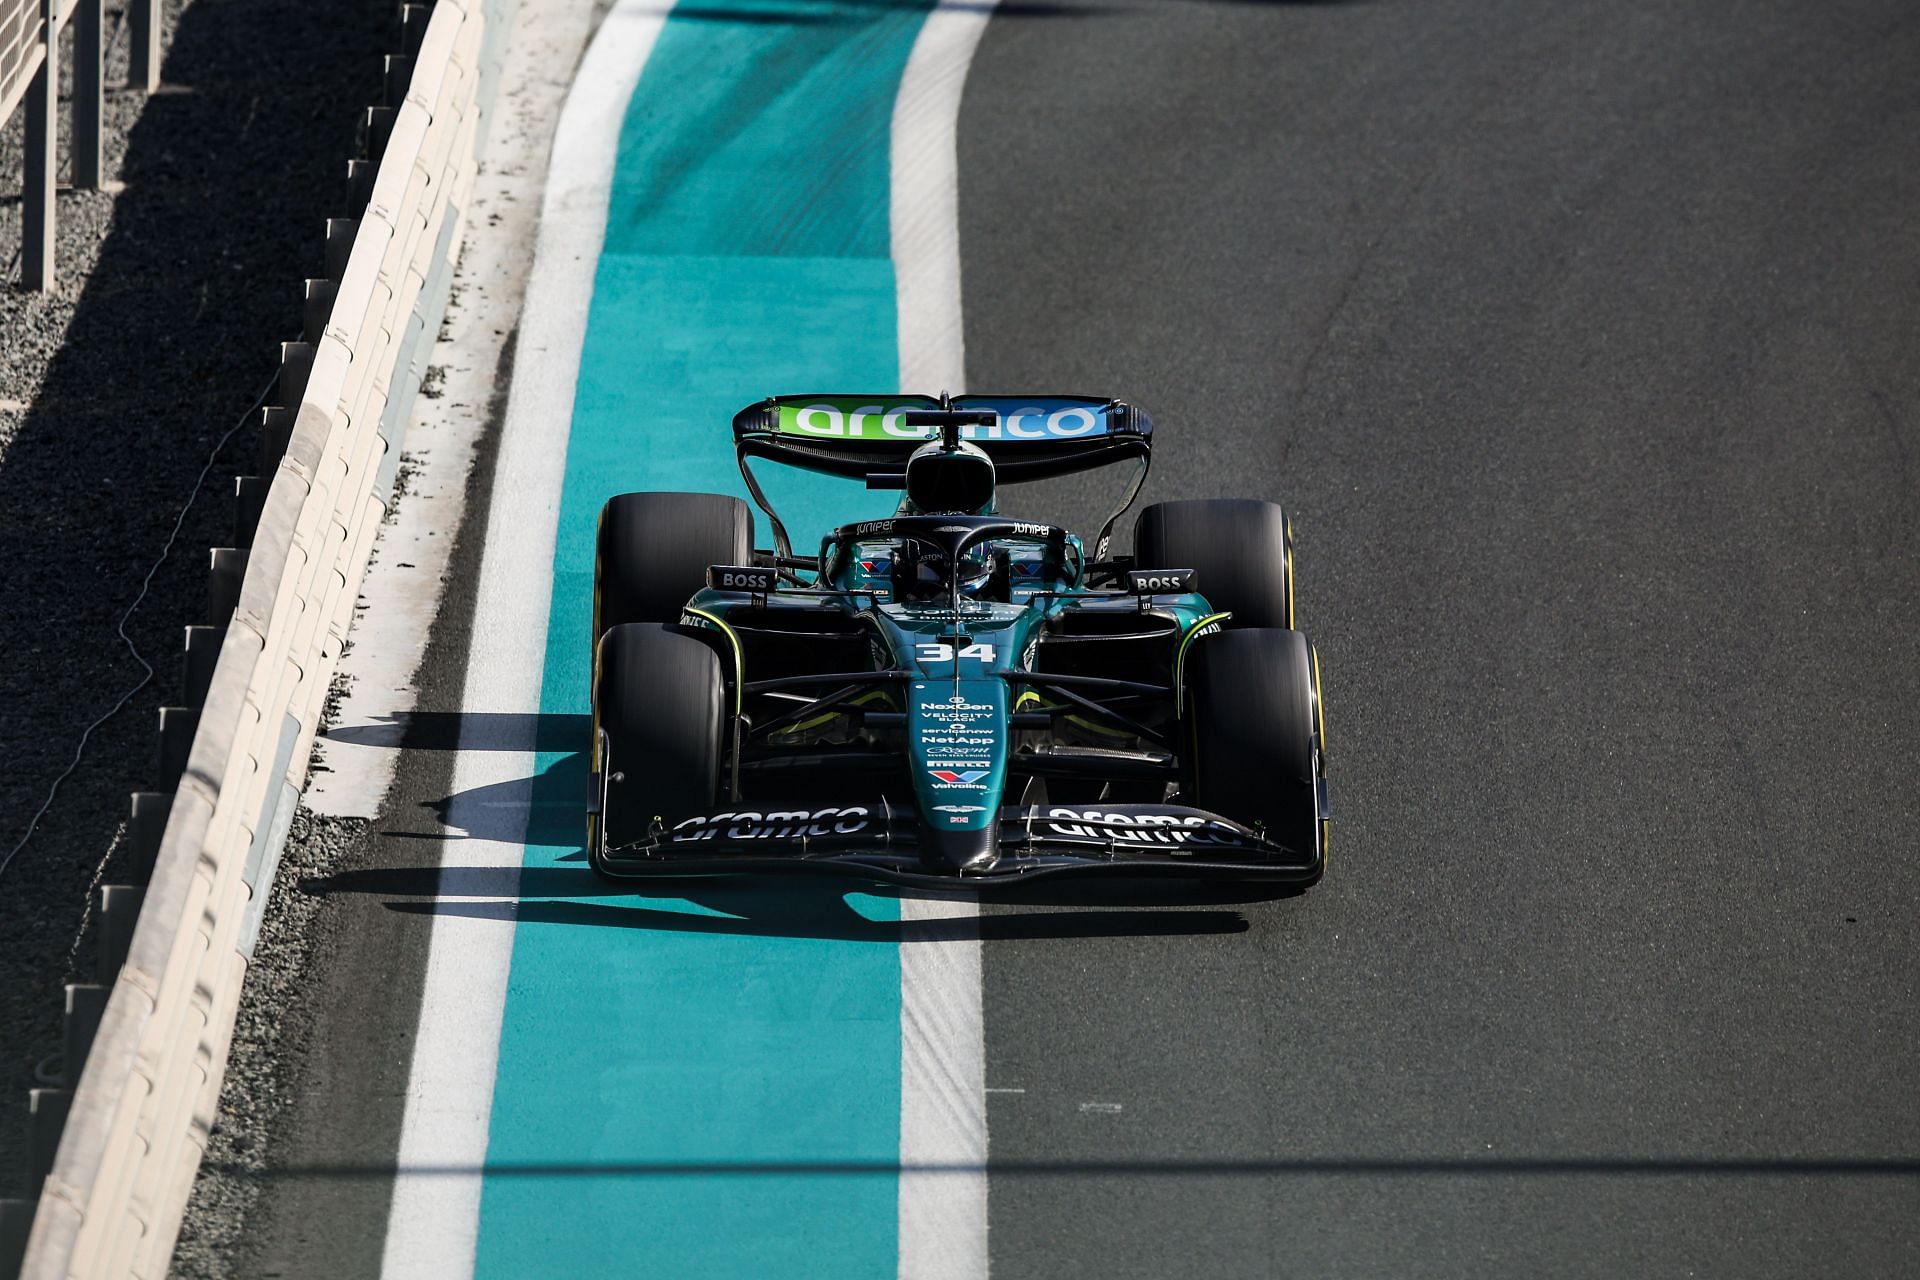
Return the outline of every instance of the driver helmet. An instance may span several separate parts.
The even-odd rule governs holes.
[[[916,449],[907,461],[905,485],[907,502],[920,513],[987,514],[993,506],[995,497],[995,470],[986,453],[970,442],[960,441],[954,449],[939,442],[931,442]]]
[[[922,550],[909,542],[892,563],[895,586],[902,599],[937,599],[948,594],[947,567],[945,558]],[[961,557],[954,574],[960,596],[972,598],[979,596],[993,584],[996,573],[1003,573],[1004,552],[993,549],[977,549]]]

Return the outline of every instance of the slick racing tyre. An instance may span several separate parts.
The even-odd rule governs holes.
[[[1203,499],[1156,503],[1143,510],[1135,527],[1135,567],[1142,569],[1197,569],[1196,590],[1217,610],[1232,612],[1231,627],[1290,628],[1294,625],[1290,526],[1281,508],[1272,502],[1248,499]]]
[[[713,565],[743,565],[752,563],[753,519],[746,502],[731,496],[700,493],[650,492],[616,495],[603,507],[598,528],[595,570],[595,641],[609,628],[636,622],[677,623],[689,598],[706,585],[706,570]]]
[[[1269,838],[1295,851],[1324,857],[1328,829],[1318,801],[1324,772],[1324,725],[1316,654],[1303,633],[1282,629],[1227,630],[1198,640],[1185,665],[1185,700],[1192,737],[1186,776],[1194,805],[1247,825],[1264,827]]]
[[[596,871],[605,874],[602,850],[643,839],[654,821],[710,812],[720,787],[727,704],[721,660],[709,644],[683,628],[644,623],[615,626],[602,637],[597,648],[593,700],[594,726],[594,775],[601,780],[601,808],[597,822],[590,816],[588,834],[589,861]]]

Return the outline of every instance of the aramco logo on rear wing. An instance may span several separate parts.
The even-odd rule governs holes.
[[[877,440],[928,440],[938,433],[936,428],[906,423],[905,414],[930,408],[926,403],[896,404],[849,402],[843,398],[798,405],[785,403],[779,407],[778,430],[783,433],[826,438]],[[1011,404],[994,410],[994,423],[961,426],[961,438],[969,440],[1045,440],[1072,439],[1103,434],[1110,430],[1108,411],[1103,407],[1079,404],[1054,403]]]

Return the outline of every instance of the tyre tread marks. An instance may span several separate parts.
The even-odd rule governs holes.
[[[720,657],[705,639],[685,627],[636,622],[610,628],[597,646],[594,703],[595,730],[604,734],[608,753],[598,762],[607,775],[602,822],[608,844],[640,839],[653,819],[707,809],[718,794],[724,740],[725,684]],[[589,853],[598,870],[598,846]]]
[[[1317,792],[1319,726],[1312,647],[1304,633],[1279,627],[1223,631],[1198,642],[1188,662],[1193,754],[1189,767],[1197,804],[1243,823],[1263,824],[1278,842],[1297,848],[1305,839],[1316,852],[1322,844]]]
[[[616,495],[603,506],[597,533],[594,602],[594,639],[611,627],[629,623],[676,623],[690,597],[705,585],[706,569],[713,564],[750,564],[753,550],[752,510],[738,497],[709,493],[652,492]]]
[[[1138,568],[1192,568],[1198,572],[1196,588],[1215,608],[1233,612],[1233,627],[1289,628],[1293,625],[1291,541],[1287,518],[1279,505],[1258,499],[1195,499],[1155,503],[1143,510],[1135,527],[1135,563]]]

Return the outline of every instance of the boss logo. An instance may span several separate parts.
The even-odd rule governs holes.
[[[743,591],[758,593],[772,592],[776,589],[777,577],[775,569],[749,566],[710,566],[707,575],[708,587],[718,590]]]
[[[1132,570],[1124,576],[1129,593],[1142,595],[1188,593],[1194,590],[1198,571],[1191,569],[1156,570]]]

